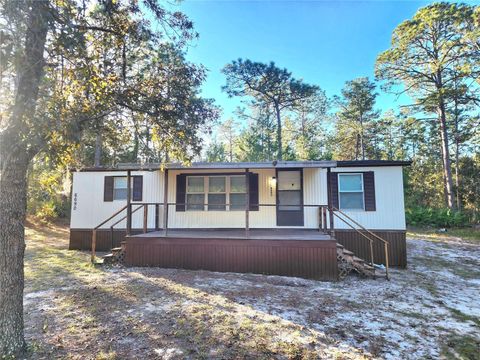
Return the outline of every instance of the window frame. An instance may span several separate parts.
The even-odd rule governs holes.
[[[214,173],[210,174],[201,174],[203,175],[190,174],[186,175],[186,179],[185,184],[186,187],[185,192],[185,204],[186,202],[185,211],[206,211],[213,212],[217,211],[221,212],[230,211],[245,211],[247,203],[247,182],[248,180],[246,175],[241,173],[237,174],[229,174]],[[198,209],[188,209],[188,195],[193,194],[203,194],[204,198],[204,205],[202,210]],[[210,209],[209,198],[209,194],[216,195],[225,195],[225,204],[224,209]],[[210,177],[220,177],[225,179],[225,191],[221,192],[210,192]],[[245,194],[245,206],[241,209],[232,209],[230,202],[230,194]],[[188,190],[188,184],[189,178],[193,178],[191,177],[203,178],[203,192],[192,192]],[[245,180],[245,192],[231,191],[231,177],[243,177]],[[222,206],[215,204],[210,204],[213,206]]]
[[[227,180],[228,186],[227,199],[228,207],[228,211],[246,211],[247,201],[247,176],[244,174],[241,174],[237,175],[231,175],[227,176],[228,178],[228,182]],[[245,195],[245,203],[243,209],[231,209],[232,204],[230,200],[230,196],[231,194],[240,195]],[[243,177],[244,179],[245,184],[245,188],[244,192],[232,191],[231,188],[231,179],[234,177]]]
[[[186,187],[185,192],[185,210],[188,211],[203,211],[205,210],[205,206],[206,200],[205,202],[206,196],[205,177],[203,176],[193,175],[191,176],[186,176],[185,187]],[[188,196],[189,195],[203,195],[203,210],[197,209],[189,209]],[[203,182],[203,191],[193,191],[195,192],[189,191],[189,183],[188,185],[189,178],[202,178]]]
[[[128,176],[113,176],[113,182],[112,197],[112,201],[123,201],[128,200]],[[123,178],[124,178],[127,184],[127,187],[123,188],[117,188],[116,185],[116,180]],[[115,191],[120,189],[121,190],[123,189],[127,191],[127,195],[123,198],[120,199],[115,197],[116,192]],[[133,195],[133,177],[131,177],[130,191],[131,195],[132,197]]]
[[[365,193],[364,178],[364,174],[362,173],[338,173],[338,205],[340,210],[357,211],[365,211]],[[361,193],[362,195],[362,207],[360,208],[344,208],[340,205],[342,204],[341,197],[342,193]],[[344,176],[360,176],[361,182],[361,190],[342,190],[341,187],[341,177]]]

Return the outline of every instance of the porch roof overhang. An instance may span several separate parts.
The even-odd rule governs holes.
[[[374,160],[333,161],[325,160],[323,161],[279,161],[257,162],[194,162],[190,164],[174,163],[147,163],[143,164],[133,163],[121,163],[113,167],[87,167],[79,169],[72,169],[72,171],[92,172],[109,171],[115,172],[118,171],[154,171],[167,169],[170,170],[222,170],[259,169],[306,168],[324,168],[347,167],[371,167],[394,166],[411,166],[411,161]]]
[[[270,162],[194,162],[189,165],[180,163],[172,163],[162,164],[158,163],[138,164],[119,164],[114,167],[88,167],[77,170],[80,171],[87,172],[106,171],[154,171],[163,169],[174,170],[207,170],[226,169],[230,170],[239,169],[264,169],[287,168],[330,168],[338,166],[336,161],[272,161]]]
[[[219,169],[264,169],[287,168],[325,168],[336,167],[336,161],[273,161],[269,162],[214,162],[216,163],[208,162],[195,162],[190,165],[186,165],[179,163],[172,163],[167,165],[167,169],[173,170],[196,169],[200,170]]]

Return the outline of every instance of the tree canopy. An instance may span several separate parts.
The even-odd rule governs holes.
[[[283,110],[293,110],[298,107],[302,101],[315,95],[319,89],[317,86],[306,84],[301,80],[293,78],[291,73],[286,69],[281,69],[276,66],[274,62],[267,64],[239,59],[224,67],[223,72],[226,76],[226,85],[222,88],[230,96],[250,97],[263,106],[271,107],[276,117],[277,123],[277,136],[278,148],[277,159],[282,160],[282,120],[281,115]]]

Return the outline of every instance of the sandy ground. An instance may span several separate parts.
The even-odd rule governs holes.
[[[66,227],[36,227],[27,230],[25,309],[25,326],[30,358],[39,359],[65,358],[70,359],[176,359],[193,358],[238,359],[277,358],[296,359],[311,358],[340,359],[435,359],[439,358],[480,359],[480,246],[456,241],[429,241],[418,239],[408,239],[408,270],[392,270],[392,281],[362,279],[352,275],[343,282],[333,283],[285,277],[151,268],[95,268],[88,264],[88,254],[66,250],[68,233]]]

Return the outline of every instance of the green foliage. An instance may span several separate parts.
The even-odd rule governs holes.
[[[347,81],[342,91],[342,98],[336,97],[336,105],[340,108],[336,115],[337,119],[335,130],[338,138],[338,142],[336,148],[336,158],[340,160],[361,159],[371,158],[373,154],[371,151],[373,143],[372,138],[367,136],[369,132],[375,134],[375,120],[379,117],[379,112],[374,109],[377,94],[375,90],[377,86],[367,78],[359,78],[351,81]]]
[[[478,19],[479,7],[469,5],[440,2],[419,9],[413,17],[397,26],[392,35],[391,48],[378,55],[375,67],[376,79],[385,81],[384,88],[399,95],[406,93],[416,102],[410,109],[417,112],[420,118],[430,114],[437,121],[433,123],[434,132],[441,140],[437,146],[437,152],[442,154],[441,162],[443,167],[445,202],[447,207],[454,208],[456,204],[450,155],[451,142],[454,138],[457,146],[456,151],[458,156],[458,144],[467,138],[466,134],[472,126],[463,124],[465,117],[459,116],[465,112],[471,112],[473,107],[477,107],[480,100],[479,78],[480,74],[480,61]]]
[[[406,208],[406,221],[409,226],[421,226],[444,227],[448,228],[451,227],[460,227],[468,225],[469,221],[468,217],[465,213],[446,208],[441,208],[437,209],[433,208],[418,207]]]
[[[44,220],[51,220],[55,218],[68,218],[70,214],[70,200],[69,196],[70,190],[70,174],[67,168],[62,165],[55,164],[44,157],[39,157],[33,161],[28,174],[29,180],[27,203],[27,210],[29,214]]]
[[[276,120],[276,135],[278,144],[277,151],[277,159],[281,160],[283,158],[282,131],[282,116],[285,111],[294,111],[303,105],[306,100],[315,97],[320,90],[318,86],[306,84],[302,80],[293,78],[291,73],[286,69],[279,69],[273,61],[268,64],[239,59],[230,64],[226,65],[222,71],[226,76],[226,85],[222,88],[231,97],[235,96],[248,97],[252,98],[254,105],[272,112],[275,116]]]

